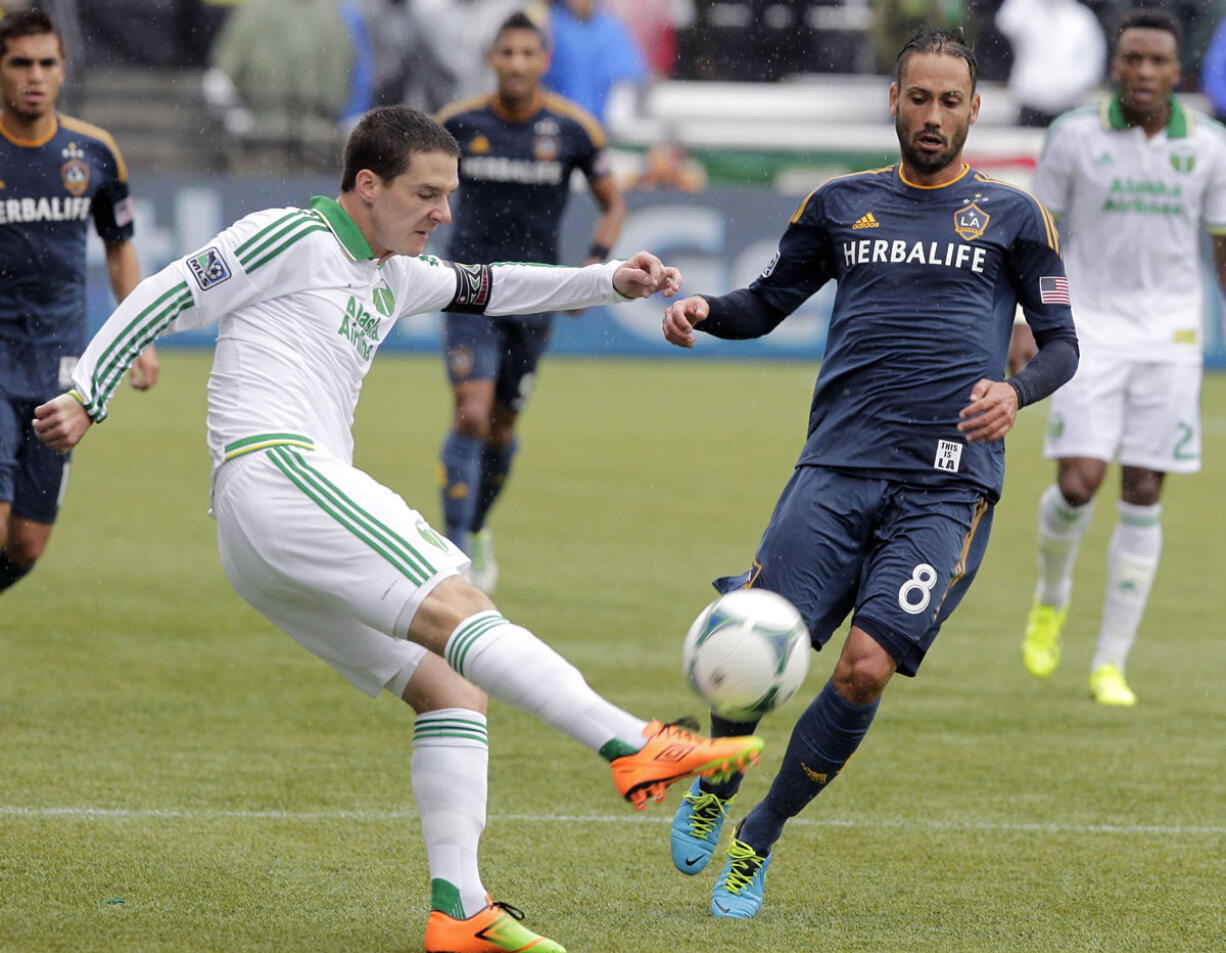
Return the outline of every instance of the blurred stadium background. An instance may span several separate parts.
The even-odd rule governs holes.
[[[1007,83],[1012,57],[1009,43],[993,26],[1000,0],[607,0],[601,8],[626,14],[638,27],[651,77],[613,88],[604,118],[615,167],[627,183],[631,213],[614,254],[647,247],[682,266],[689,288],[721,292],[747,282],[768,259],[798,199],[831,175],[887,164],[897,153],[886,105],[892,51],[920,20],[964,24],[980,59],[984,110],[968,141],[967,159],[994,175],[1028,185],[1044,132],[1018,125],[1019,107]],[[136,244],[144,273],[151,273],[249,210],[276,204],[302,204],[311,193],[335,194],[343,124],[321,136],[304,129],[235,131],[205,92],[211,49],[238,0],[46,0],[41,5],[68,25],[70,76],[63,108],[107,129],[118,141],[129,164],[138,211]],[[360,5],[372,35],[416,28],[416,52],[403,63],[405,96],[430,110],[462,91],[493,89],[478,55],[515,0],[336,0]],[[598,313],[595,320],[563,323],[556,332],[554,353],[629,355],[666,353],[649,304]],[[821,353],[831,288],[767,340],[736,348],[710,347],[704,354],[813,358]],[[1178,15],[1185,29],[1182,96],[1206,113],[1212,111],[1200,89],[1200,64],[1214,28],[1226,10],[1223,0],[1162,3]],[[634,188],[650,150],[665,144],[701,172],[702,188]],[[1211,286],[1206,297],[1206,360],[1210,367],[1226,367],[1221,297]],[[570,263],[581,260],[593,210],[582,198],[569,208],[562,242]],[[438,347],[438,321],[426,318],[400,328],[389,346],[420,351]],[[92,249],[91,322],[100,323],[111,307],[99,244]],[[1131,2],[1097,0],[1087,3],[1108,34]],[[199,336],[167,341],[168,346],[189,346],[209,340]],[[447,236],[437,235],[430,250],[443,250]]]

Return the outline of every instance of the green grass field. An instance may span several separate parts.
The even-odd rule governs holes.
[[[1129,674],[1142,703],[1131,712],[1096,708],[1086,690],[1117,481],[1103,497],[1082,557],[1062,668],[1041,684],[1023,671],[1018,642],[1033,583],[1033,507],[1052,470],[1039,456],[1043,409],[1025,411],[1010,440],[1010,477],[982,573],[915,680],[896,679],[867,740],[840,780],[795,821],[776,847],[763,913],[749,924],[713,920],[705,911],[718,865],[693,879],[674,873],[668,859],[667,826],[680,794],[640,815],[618,800],[600,759],[514,710],[491,705],[491,812],[482,848],[486,887],[529,912],[528,924],[579,953],[830,950],[857,953],[1220,951],[1226,931],[1226,704],[1219,568],[1226,560],[1221,487],[1226,466],[1226,377],[1207,379],[1205,473],[1170,481],[1165,510],[1166,553]],[[6,953],[191,951],[408,952],[422,948],[429,880],[410,788],[411,712],[388,697],[371,703],[257,615],[230,590],[215,555],[203,437],[205,354],[166,351],[161,385],[147,396],[125,392],[78,452],[60,526],[38,572],[0,598],[0,949]],[[813,367],[789,364],[621,363],[550,359],[523,424],[520,464],[493,520],[503,572],[498,605],[578,663],[596,689],[638,714],[700,713],[678,670],[681,636],[712,594],[709,578],[745,567],[803,438]],[[377,362],[358,413],[357,462],[437,521],[434,458],[451,410],[440,359],[386,355]],[[764,792],[804,696],[762,724],[769,748],[738,803],[743,810]],[[835,659],[831,649],[816,657],[803,696],[818,691]]]

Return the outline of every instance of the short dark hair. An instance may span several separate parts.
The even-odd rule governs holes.
[[[518,11],[509,15],[499,26],[494,35],[492,45],[496,44],[503,33],[512,30],[528,30],[537,34],[543,46],[548,48],[549,43],[545,32],[538,23],[533,20],[528,14],[522,11]]]
[[[62,39],[49,16],[40,10],[29,9],[9,13],[0,20],[0,56],[6,52],[10,38],[51,34],[59,40],[62,53]]]
[[[1168,10],[1155,6],[1135,8],[1123,16],[1115,33],[1116,44],[1127,29],[1156,29],[1170,33],[1174,38],[1177,51],[1182,45],[1182,29],[1178,20]]]
[[[358,172],[367,168],[385,181],[396,178],[408,168],[412,155],[419,152],[442,152],[457,158],[462,154],[459,144],[447,130],[424,112],[409,106],[396,105],[378,107],[367,112],[359,121],[349,136],[345,147],[341,191],[348,192],[354,188]]]
[[[962,58],[967,64],[971,82],[971,93],[975,92],[977,83],[978,69],[977,60],[960,27],[952,31],[925,26],[920,29],[901,49],[896,60],[895,81],[901,88],[901,77],[907,60],[915,53],[935,53]]]

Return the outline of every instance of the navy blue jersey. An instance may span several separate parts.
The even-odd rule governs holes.
[[[1073,325],[1055,225],[1046,209],[1028,193],[967,167],[957,181],[932,189],[907,184],[896,166],[832,179],[807,197],[792,218],[775,258],[749,289],[778,320],[792,312],[831,278],[838,282],[826,350],[811,405],[808,438],[797,464],[829,466],[912,483],[969,483],[998,500],[1004,472],[1004,441],[968,443],[956,427],[974,385],[982,378],[1002,380],[1016,304],[1020,302],[1035,333],[1059,329],[1072,334]]]
[[[453,260],[477,263],[508,261],[558,263],[558,226],[570,192],[571,173],[578,168],[591,182],[608,176],[604,134],[596,120],[575,104],[559,96],[545,92],[524,116],[511,117],[499,106],[494,95],[481,96],[445,108],[438,119],[456,138],[462,149],[459,172],[461,186],[448,255]]]
[[[53,135],[40,142],[12,140],[0,130],[0,392],[8,397],[44,400],[66,388],[64,368],[84,350],[87,334],[85,292],[87,224],[91,219],[98,234],[106,241],[128,240],[133,232],[126,168],[113,139],[102,129],[60,114]]]

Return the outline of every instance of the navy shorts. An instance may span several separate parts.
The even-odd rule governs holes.
[[[743,575],[715,580],[720,592],[746,586],[776,591],[790,600],[805,618],[815,648],[821,648],[850,612],[853,623],[875,639],[897,663],[898,672],[913,677],[941,627],[969,588],[986,552],[994,506],[975,488],[908,484],[814,466],[798,466],[778,502],[758,548],[752,569]]]
[[[498,403],[518,413],[531,392],[536,367],[548,344],[553,316],[547,313],[507,317],[461,314],[445,314],[444,349],[449,378],[453,386],[468,380],[495,380],[495,398]]]
[[[69,456],[56,453],[37,439],[32,427],[33,411],[39,402],[0,398],[0,503],[7,502],[12,504],[11,514],[16,517],[49,524],[55,521],[66,485],[69,467]]]

